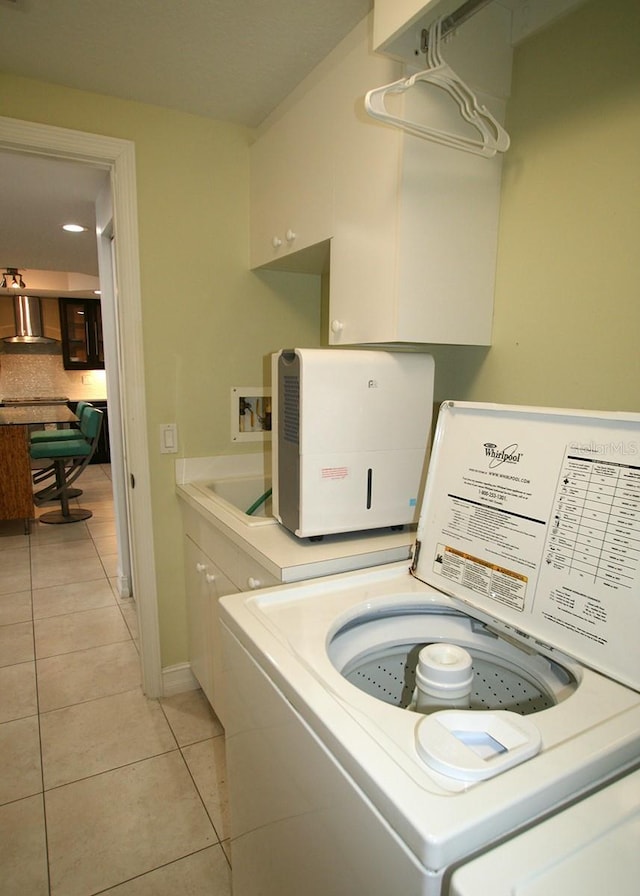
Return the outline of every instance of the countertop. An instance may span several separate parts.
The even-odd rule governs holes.
[[[77,422],[78,418],[66,405],[56,404],[50,405],[38,404],[26,406],[10,406],[0,407],[0,425],[8,425],[59,424]]]
[[[278,523],[248,527],[213,500],[193,483],[222,478],[219,470],[207,465],[206,459],[198,459],[194,467],[190,468],[187,458],[176,464],[177,481],[176,488],[179,499],[198,513],[203,520],[211,525],[269,571],[280,581],[285,583],[302,581],[311,578],[410,559],[415,539],[415,526],[407,526],[401,531],[380,529],[348,534],[328,535],[318,541],[298,538]],[[240,455],[240,468],[234,468],[231,457],[218,458],[227,475],[249,475],[262,472],[264,464],[259,455]]]

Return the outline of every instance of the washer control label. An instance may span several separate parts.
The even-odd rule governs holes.
[[[588,584],[600,581],[610,590],[631,590],[638,579],[640,560],[640,458],[637,465],[568,453],[560,474],[545,548],[544,563],[549,567],[566,573],[572,580]]]
[[[460,598],[525,633],[560,649],[622,681],[640,688],[640,654],[635,643],[640,626],[640,415],[607,415],[460,403],[442,407],[418,532],[421,549],[414,572],[420,579]]]

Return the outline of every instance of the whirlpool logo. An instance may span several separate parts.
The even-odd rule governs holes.
[[[518,464],[523,456],[523,452],[518,451],[519,444],[515,443],[500,449],[495,443],[488,442],[484,444],[485,457],[490,458],[489,469],[492,469],[505,463],[512,464]]]

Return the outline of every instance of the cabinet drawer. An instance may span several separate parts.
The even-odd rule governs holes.
[[[268,571],[260,564],[251,558],[244,555],[239,555],[235,582],[240,591],[244,591],[257,590],[255,589],[270,587],[281,583],[279,579]]]
[[[268,587],[280,583],[280,579],[271,573],[257,561],[249,556],[214,526],[208,523],[195,511],[190,508],[184,508],[184,530],[189,539],[194,542],[207,557],[233,584],[240,591],[254,590],[255,588]]]
[[[213,526],[209,524],[199,516],[196,512],[189,509],[184,515],[185,525],[185,534],[200,547],[207,557],[215,561],[216,565],[231,579],[235,579],[235,572],[237,565],[239,550],[234,543]]]

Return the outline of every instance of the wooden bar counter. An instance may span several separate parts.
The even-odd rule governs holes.
[[[39,405],[30,406],[12,406],[0,407],[0,520],[31,520],[34,516],[33,490],[29,436],[29,425],[66,424],[79,420],[65,405]]]

